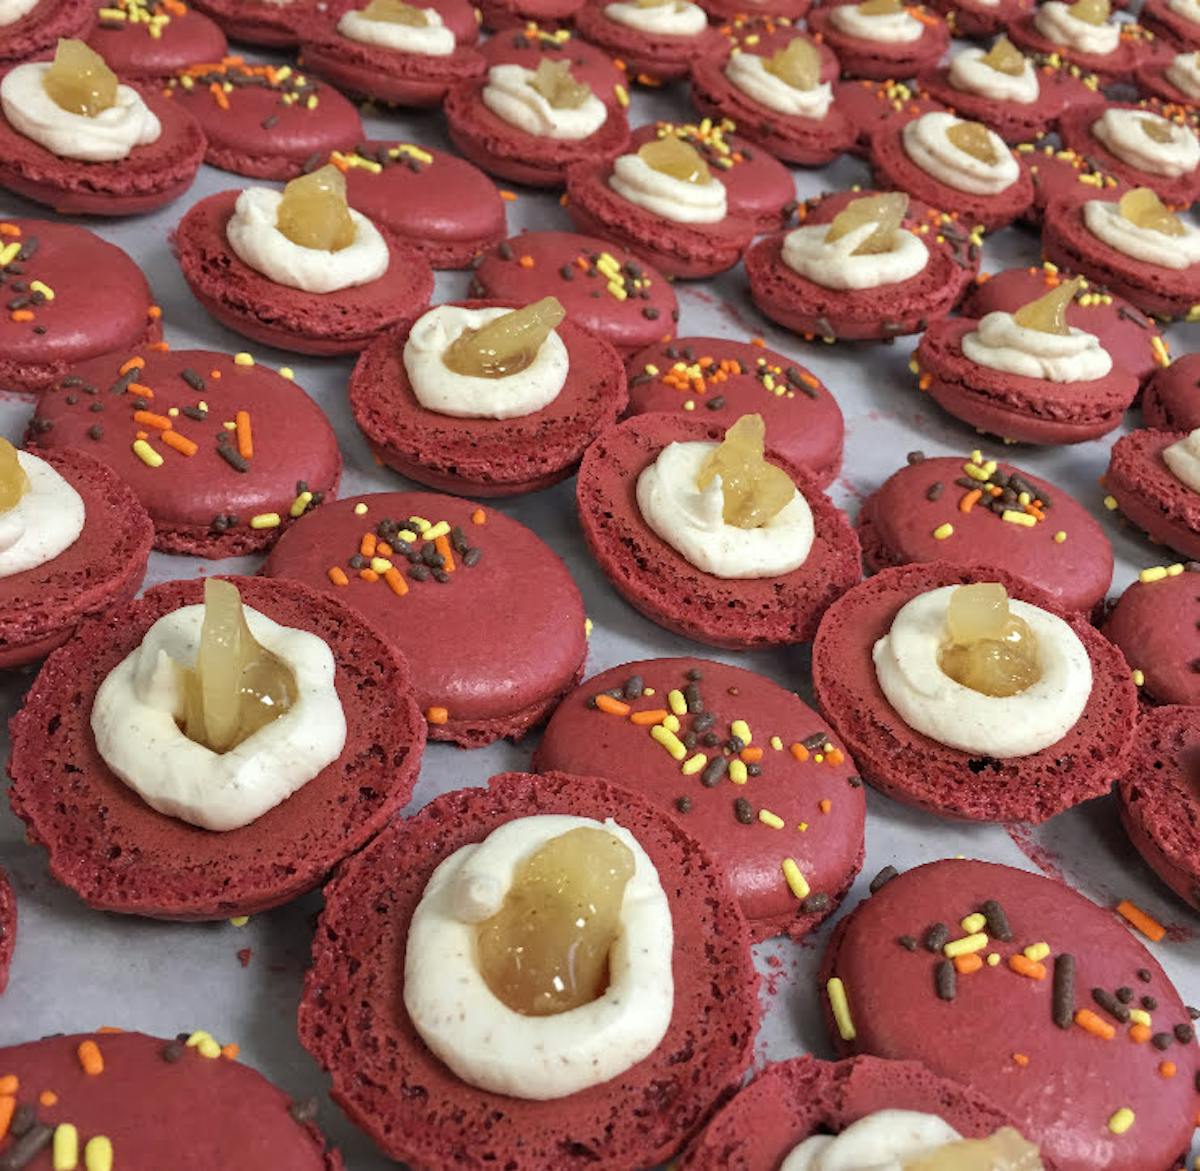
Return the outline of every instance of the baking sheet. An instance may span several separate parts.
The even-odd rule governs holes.
[[[319,894],[254,918],[247,924],[177,925],[96,913],[48,877],[44,850],[29,847],[6,802],[0,802],[0,859],[13,877],[21,914],[10,989],[0,1001],[0,1046],[51,1033],[117,1026],[166,1036],[200,1027],[241,1046],[242,1058],[296,1097],[318,1096],[321,1123],[354,1171],[380,1171],[391,1166],[326,1098],[327,1080],[296,1041],[294,1022]],[[873,875],[887,863],[902,869],[933,859],[961,854],[1052,873],[1104,905],[1129,897],[1168,926],[1167,939],[1151,947],[1188,1002],[1200,1002],[1200,921],[1161,884],[1127,843],[1111,798],[1097,799],[1038,828],[950,823],[909,809],[868,791],[867,863],[845,906],[855,906]],[[751,305],[741,267],[714,280],[679,285],[680,335],[754,336],[816,373],[835,395],[846,418],[845,467],[830,494],[849,513],[917,448],[938,455],[997,448],[920,397],[907,368],[912,338],[887,346],[806,344],[763,319]],[[192,298],[170,252],[168,234],[190,205],[208,194],[251,182],[206,166],[185,198],[155,215],[127,221],[79,220],[126,250],[144,268],[174,347],[253,352],[258,362],[294,368],[297,384],[321,404],[337,431],[346,461],[343,496],[410,486],[373,460],[347,409],[349,359],[309,359],[256,346],[212,321]],[[570,565],[594,624],[587,674],[642,657],[700,654],[752,668],[808,697],[807,649],[733,653],[706,648],[657,628],[620,600],[589,558],[576,521],[572,480],[552,489],[495,505],[537,532]],[[760,1062],[806,1053],[831,1055],[818,1012],[816,969],[833,921],[799,945],[778,939],[756,947],[765,1013],[756,1053]],[[1074,447],[1006,450],[1003,455],[1068,491],[1100,518],[1117,552],[1116,593],[1145,565],[1161,562],[1164,553],[1104,510],[1099,482],[1114,437]],[[410,810],[447,790],[484,783],[494,772],[527,767],[536,737],[474,751],[430,744]],[[368,114],[366,135],[450,148],[438,113]],[[507,206],[510,231],[572,227],[556,195],[523,192]],[[211,562],[154,553],[145,584],[215,572],[255,572],[258,557]],[[1013,227],[986,239],[986,270],[1040,263],[1036,234]],[[683,87],[634,93],[630,122],[694,119]],[[870,181],[866,164],[846,157],[824,170],[796,172],[798,198]],[[33,408],[30,400],[0,397],[0,433],[18,442]],[[15,713],[32,673],[0,674],[0,719]],[[438,273],[435,302],[465,296],[467,273]],[[0,192],[0,217],[49,215],[45,210]],[[1175,353],[1197,346],[1200,326],[1175,326],[1167,335]]]

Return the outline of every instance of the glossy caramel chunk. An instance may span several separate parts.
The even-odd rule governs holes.
[[[28,476],[18,460],[17,449],[6,439],[0,436],[0,513],[6,512],[15,507],[29,490],[30,486]]]
[[[858,11],[865,15],[871,16],[878,15],[886,15],[898,13],[904,11],[904,5],[901,0],[866,0],[858,5]]]
[[[297,700],[295,675],[283,660],[257,643],[246,622],[239,592],[231,582],[208,577],[204,586],[205,611],[195,668],[182,668],[185,698],[184,730],[188,738],[223,754],[289,710]]]
[[[906,1160],[902,1165],[904,1171],[1045,1171],[1037,1147],[1027,1141],[1012,1127],[1004,1127],[985,1139],[964,1140],[944,1145],[933,1152]]]
[[[43,85],[48,95],[60,108],[71,113],[93,117],[112,107],[116,101],[118,80],[103,58],[81,40],[59,39],[53,64],[43,77]]]
[[[1026,65],[1026,57],[1002,34],[986,54],[980,59],[983,64],[996,71],[1014,77],[1020,76],[1024,73]]]
[[[906,193],[895,192],[861,198],[851,202],[834,218],[825,237],[826,243],[832,243],[867,224],[875,224],[875,230],[854,249],[853,255],[869,255],[890,252],[895,246],[895,236],[908,209],[909,197]]]
[[[590,87],[577,81],[571,73],[569,61],[543,58],[529,83],[554,109],[576,109],[583,105],[592,94]]]
[[[971,121],[959,121],[949,127],[946,133],[950,142],[965,153],[988,165],[993,165],[999,160],[990,131],[982,123]]]
[[[327,165],[318,170],[293,180],[287,184],[277,213],[276,226],[288,239],[303,247],[336,253],[354,242],[356,232],[346,200],[346,183],[344,175],[335,166]]]
[[[479,926],[477,938],[479,970],[494,995],[510,1008],[523,1015],[542,1016],[562,1013],[602,997],[609,983],[609,953],[619,933],[621,911],[626,885],[635,872],[635,857],[627,845],[605,830],[581,826],[548,841],[515,869],[512,884],[499,911]]]
[[[1076,19],[1092,25],[1099,26],[1107,23],[1111,15],[1111,5],[1109,0],[1077,0],[1077,2],[1070,5],[1069,12]]]
[[[668,135],[660,139],[651,140],[640,147],[637,154],[650,168],[675,179],[697,185],[704,185],[712,181],[711,173],[705,161],[693,147],[682,139],[673,135]]]
[[[1015,322],[1023,327],[1045,333],[1065,336],[1071,332],[1066,319],[1066,313],[1075,296],[1085,283],[1080,276],[1060,284],[1041,297],[1019,308],[1014,315]]]
[[[1153,141],[1160,144],[1169,144],[1174,140],[1175,134],[1174,130],[1170,123],[1162,119],[1154,118],[1142,118],[1140,122],[1141,130]]]
[[[940,665],[945,674],[964,686],[986,695],[1000,697],[1015,695],[1025,690],[1040,678],[1041,670],[1035,636],[1025,621],[1010,612],[1007,591],[1000,583],[978,583],[959,587],[952,593],[947,613],[948,638],[941,648]]]
[[[783,48],[764,60],[763,68],[797,90],[810,91],[816,88],[820,81],[821,59],[816,47],[804,37],[796,37]]]
[[[444,364],[456,373],[474,377],[499,378],[519,372],[533,363],[540,349],[550,334],[565,318],[565,309],[555,297],[548,296],[528,306],[505,314],[478,329],[465,330],[447,349],[443,355]]]
[[[770,521],[793,499],[796,489],[788,473],[764,460],[765,425],[761,414],[743,415],[727,430],[723,441],[707,459],[697,479],[697,486],[703,491],[719,474],[724,501],[723,516],[725,523],[744,529],[758,528]]]
[[[425,9],[406,3],[401,0],[372,0],[362,11],[362,15],[369,20],[404,25],[412,27],[426,27],[429,22],[428,15]]]
[[[1119,202],[1118,209],[1121,216],[1138,227],[1171,236],[1182,236],[1187,232],[1183,222],[1164,205],[1156,193],[1150,188],[1141,187],[1133,189],[1122,196]]]

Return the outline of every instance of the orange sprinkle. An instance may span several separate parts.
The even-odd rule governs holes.
[[[799,381],[813,389],[819,389],[821,385],[820,381],[813,375],[806,371],[802,371],[799,376]]]
[[[138,397],[143,397],[149,399],[154,399],[154,392],[152,388],[144,384],[137,382],[131,382],[126,389],[126,393]]]
[[[16,1107],[16,1099],[11,1095],[0,1095],[0,1140],[6,1136]]]
[[[209,91],[219,108],[226,111],[230,108],[230,103],[221,83],[215,81],[209,84]]]
[[[240,1053],[240,1047],[236,1042],[231,1042],[221,1047],[221,1056],[229,1060],[236,1060]]]
[[[1165,1060],[1159,1064],[1158,1069],[1159,1075],[1166,1079],[1173,1078],[1177,1072],[1177,1066],[1173,1061]]]
[[[500,190],[499,195],[502,200],[509,202],[515,202],[517,199],[517,194],[509,190]]]
[[[1153,942],[1160,942],[1166,934],[1165,928],[1155,919],[1128,900],[1122,900],[1116,908],[1117,913],[1139,931]]]
[[[343,587],[349,585],[349,578],[341,567],[333,566],[327,572],[327,576],[333,585]]]
[[[766,348],[766,343],[764,338],[760,336],[755,336],[750,339],[750,345],[762,348]]]
[[[17,225],[8,222],[0,223],[0,236],[14,238],[18,238],[22,235],[21,230]]]
[[[194,456],[198,450],[198,445],[193,441],[173,430],[163,433],[160,437],[162,442],[167,446],[187,457]]]
[[[831,811],[832,805],[831,799],[824,798],[819,801],[818,806],[819,809],[822,814],[827,814]]]
[[[222,372],[216,369],[210,370],[210,378],[215,380],[219,380],[222,376]]]
[[[982,489],[973,489],[965,494],[960,500],[958,507],[961,512],[965,514],[971,512],[975,505],[983,497]]]
[[[486,523],[486,516],[485,512],[481,507],[474,510],[471,516],[471,522],[477,525],[482,525]]]
[[[145,360],[138,355],[129,359],[118,368],[118,376],[123,376],[134,369],[142,370],[145,366]]]
[[[449,718],[448,710],[444,707],[438,706],[434,706],[427,709],[426,716],[428,723],[435,725],[443,725],[447,723]]]
[[[10,317],[13,322],[26,322],[34,320],[34,314],[31,310],[25,309],[19,309],[12,312]]]
[[[147,316],[152,320],[157,320],[161,319],[163,312],[160,306],[156,305],[151,305],[147,311]]]
[[[1087,1032],[1102,1039],[1111,1040],[1115,1035],[1115,1028],[1091,1010],[1085,1008],[1077,1011],[1074,1016],[1074,1022]]]
[[[253,455],[253,442],[250,415],[248,411],[240,410],[235,413],[235,428],[238,453],[245,459],[250,459]]]
[[[536,265],[533,257],[527,254],[520,257],[518,262],[520,266],[527,269],[531,269]]]
[[[665,720],[669,713],[666,709],[649,709],[634,712],[629,716],[630,722],[638,726],[648,726],[657,724]]]
[[[739,754],[741,759],[747,763],[758,763],[762,758],[764,754],[763,749],[757,746],[752,746],[744,749]]]
[[[977,953],[970,953],[956,957],[953,961],[955,969],[959,974],[968,975],[980,970],[983,966],[983,958]]]
[[[790,744],[789,751],[798,762],[806,762],[809,758],[809,751],[803,744],[797,742]]]
[[[918,385],[919,390],[924,391],[928,390],[932,383],[932,377],[930,374],[926,373],[919,378]]]
[[[604,712],[622,717],[628,715],[631,710],[630,705],[607,695],[602,694],[595,697],[595,704],[597,709]]]
[[[112,1026],[100,1026],[94,1031],[99,1034],[116,1035],[122,1034],[125,1030],[120,1027]]]
[[[442,565],[446,573],[453,573],[457,569],[448,537],[444,535],[434,538],[434,546],[436,551],[442,556],[444,564]]]
[[[370,583],[373,583],[379,580],[379,574],[374,570],[368,567],[364,567],[357,572],[360,579]]]
[[[0,1077],[0,1095],[12,1095],[16,1094],[19,1088],[19,1079],[14,1073]]]
[[[56,1105],[59,1099],[57,1094],[51,1090],[44,1090],[39,1095],[39,1103],[43,1106],[48,1108]]]
[[[377,552],[377,537],[375,533],[368,531],[361,538],[359,551],[360,555],[370,558],[375,556]]]
[[[1131,1026],[1128,1034],[1131,1040],[1138,1044],[1142,1044],[1150,1040],[1152,1033],[1151,1027],[1138,1023]]]
[[[77,1049],[77,1055],[84,1072],[90,1076],[94,1076],[103,1072],[104,1064],[101,1052],[97,1044],[90,1039],[81,1042]]]
[[[139,424],[161,431],[170,431],[173,427],[173,423],[169,417],[144,410],[134,411],[133,419]]]
[[[404,596],[408,591],[407,583],[399,570],[393,566],[385,571],[382,578],[396,596]]]
[[[838,747],[834,747],[827,750],[824,755],[826,763],[834,766],[838,766],[844,763],[845,757],[843,752]]]
[[[147,348],[153,351],[158,352],[165,353],[170,351],[170,344],[165,341],[158,341],[149,344]]]
[[[1034,980],[1045,980],[1047,973],[1044,964],[1030,960],[1022,954],[1018,953],[1009,957],[1008,964],[1011,970],[1018,974]]]
[[[1028,1066],[1030,1059],[1025,1053],[1013,1053],[1012,1058],[1013,1062],[1019,1067],[1024,1068]]]

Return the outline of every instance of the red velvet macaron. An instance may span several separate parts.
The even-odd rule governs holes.
[[[1142,404],[1145,421],[1149,427],[1170,431],[1190,431],[1200,426],[1200,353],[1184,353],[1168,365],[1157,370],[1146,386]]]
[[[499,32],[524,27],[531,23],[546,31],[551,31],[570,26],[587,0],[481,0],[479,7],[484,27],[493,32]]]
[[[589,0],[575,16],[575,26],[581,37],[625,64],[629,77],[651,84],[658,84],[687,78],[698,65],[724,60],[730,52],[729,42],[718,30],[705,21],[697,32],[691,34],[651,33],[614,19],[606,10],[613,0]],[[678,0],[672,0],[672,13],[679,10]],[[653,14],[661,9],[651,8],[641,10]]]
[[[853,35],[839,26],[834,10],[844,4],[855,5],[856,0],[835,0],[812,10],[808,17],[808,29],[822,40],[836,55],[845,74],[850,77],[877,80],[904,80],[935,64],[949,47],[950,35],[944,18],[931,10],[919,5],[907,9],[908,15],[925,26],[920,36],[910,41],[875,40]]]
[[[1039,28],[1037,22],[1038,10],[1034,9],[1009,25],[1007,32],[1014,44],[1028,53],[1057,58],[1099,78],[1103,84],[1110,84],[1130,78],[1139,64],[1154,53],[1153,40],[1141,26],[1131,23],[1120,23],[1120,37],[1115,49],[1107,53],[1088,52],[1055,42]]]
[[[1029,176],[1033,186],[1033,201],[1021,216],[1022,220],[1036,228],[1043,224],[1047,206],[1058,202],[1083,201],[1109,195],[1118,197],[1128,189],[1128,185],[1112,173],[1096,165],[1096,160],[1052,143],[1022,143],[1016,148],[1022,168]]]
[[[325,0],[200,0],[194,6],[220,26],[230,40],[261,47],[280,49],[292,48],[302,41],[307,30],[323,21],[326,4]]]
[[[568,62],[573,78],[586,85],[607,104],[627,108],[629,100],[627,75],[608,54],[574,34],[569,28],[545,29],[532,21],[520,26],[497,31],[480,46],[480,51],[488,65],[513,64],[535,71],[543,59]]]
[[[949,31],[953,37],[974,40],[984,39],[1006,31],[1009,26],[1032,9],[1037,0],[956,0],[929,0],[929,7],[945,16]]]
[[[1167,74],[1176,58],[1174,53],[1168,51],[1157,54],[1138,65],[1135,76],[1138,89],[1143,95],[1153,100],[1193,111],[1200,110],[1200,95],[1193,92],[1186,92]],[[1180,51],[1180,56],[1193,55],[1198,51],[1197,45]]]
[[[100,12],[98,22],[87,42],[123,80],[162,83],[182,70],[199,63],[219,61],[228,54],[228,45],[222,28],[201,12],[177,0],[142,0],[134,7],[127,8],[123,5],[106,6],[99,0],[95,0]],[[131,20],[129,11],[144,15]]]
[[[1138,21],[1156,35],[1172,45],[1177,45],[1184,49],[1200,50],[1200,22],[1190,19],[1170,5],[1168,0],[1145,0],[1139,12]]]
[[[1200,560],[1200,495],[1172,473],[1163,460],[1163,449],[1187,438],[1188,432],[1139,429],[1122,436],[1112,449],[1103,484],[1116,501],[1126,519],[1156,542],[1175,550],[1189,559]]]
[[[13,23],[0,27],[0,69],[31,59],[54,49],[58,40],[85,37],[89,34],[96,20],[96,0],[39,0],[28,12]]]

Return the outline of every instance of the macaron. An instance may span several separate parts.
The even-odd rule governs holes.
[[[545,31],[551,31],[570,26],[587,0],[482,0],[479,7],[484,27],[493,32],[501,32],[524,27],[531,23]]]
[[[1164,462],[1164,449],[1188,438],[1188,432],[1137,429],[1121,437],[1111,450],[1109,463],[1102,482],[1128,521],[1149,536],[1152,541],[1166,546],[1191,559],[1200,559],[1200,495],[1175,475]]]
[[[82,363],[43,393],[26,435],[28,446],[37,451],[80,448],[102,460],[132,487],[155,524],[155,547],[163,552],[217,558],[266,551],[296,519],[336,493],[342,462],[333,430],[319,406],[294,382],[249,358],[199,350],[160,351],[140,349]]]
[[[805,467],[821,487],[827,487],[841,471],[844,421],[834,395],[809,369],[766,347],[714,337],[687,337],[649,346],[630,357],[626,365],[630,390],[629,415],[644,415],[658,412],[693,413],[716,425],[728,427],[744,414],[760,414],[764,419],[773,450],[789,462]]]
[[[115,1152],[115,1166],[146,1167],[169,1166],[179,1171],[200,1171],[219,1166],[225,1171],[250,1171],[270,1165],[294,1171],[339,1171],[344,1166],[337,1151],[329,1148],[304,1103],[295,1102],[250,1067],[222,1054],[220,1043],[201,1031],[173,1041],[111,1029],[94,1033],[62,1034],[0,1049],[0,1065],[15,1084],[15,1115],[6,1140],[0,1140],[0,1155],[14,1166],[39,1171],[52,1167],[55,1134],[67,1126],[74,1132],[80,1165],[106,1166]]]
[[[835,82],[834,89],[835,105],[856,129],[856,142],[851,149],[854,154],[869,158],[871,137],[885,126],[894,123],[902,124],[912,118],[931,111],[944,111],[943,104],[923,95],[914,85],[893,80],[848,79]]]
[[[295,579],[360,614],[388,646],[408,659],[418,705],[429,721],[429,737],[475,748],[505,737],[517,739],[542,720],[582,678],[586,649],[584,603],[562,560],[531,531],[501,512],[453,497],[417,492],[397,492],[345,498],[309,514],[279,541],[263,569],[272,578]]]
[[[1192,46],[1175,53],[1170,51],[1162,52],[1142,62],[1137,68],[1135,75],[1137,87],[1144,96],[1162,103],[1178,106],[1191,111],[1200,110],[1200,93],[1190,79],[1185,80],[1188,90],[1180,88],[1179,75],[1175,73],[1176,62],[1188,57],[1193,57],[1198,50],[1198,46]],[[1144,5],[1142,12],[1146,13],[1148,5]],[[1196,27],[1200,34],[1200,24]]]
[[[759,20],[772,22],[801,22],[812,7],[812,0],[777,0],[768,6],[764,0],[701,0],[700,5],[714,20],[728,22]]]
[[[409,802],[426,737],[405,661],[355,612],[297,582],[247,577],[233,579],[245,605],[284,625],[317,634],[333,651],[336,689],[348,726],[341,756],[277,806],[242,828],[211,832],[155,810],[110,770],[97,750],[90,716],[98,687],[116,666],[140,645],[149,627],[165,614],[202,601],[204,584],[198,579],[156,585],[138,599],[85,623],[44,665],[11,725],[10,801],[31,842],[48,850],[50,874],[95,909],[173,920],[220,920],[257,913],[282,904],[318,886],[337,863],[360,849]]]
[[[59,39],[86,37],[95,22],[95,6],[93,0],[38,0],[31,9],[16,20],[0,27],[0,68],[27,60],[54,49]]]
[[[1132,843],[1155,873],[1194,910],[1200,910],[1200,834],[1197,830],[1197,797],[1191,774],[1200,740],[1200,711],[1194,706],[1166,706],[1147,711],[1139,725],[1141,750],[1130,764],[1124,777],[1118,782],[1117,793],[1121,818]]]
[[[1109,195],[1121,196],[1129,186],[1112,173],[1099,166],[1095,158],[1083,156],[1058,144],[1021,143],[1016,147],[1022,168],[1029,175],[1033,188],[1033,200],[1019,218],[1036,228],[1043,223],[1047,206],[1053,203],[1069,201],[1083,201]]]
[[[1040,4],[1037,9],[1011,23],[1006,32],[1014,44],[1029,53],[1055,57],[1094,75],[1105,85],[1116,83],[1132,76],[1138,65],[1154,52],[1152,38],[1142,26],[1132,23],[1119,23],[1120,35],[1114,48],[1107,52],[1086,51],[1067,44],[1059,43],[1039,27]]]
[[[438,490],[487,497],[509,496],[542,489],[571,476],[592,439],[623,414],[628,399],[622,358],[608,342],[568,317],[554,330],[566,350],[567,366],[561,390],[545,405],[521,415],[501,417],[460,416],[425,407],[415,391],[406,361],[407,328],[381,335],[362,355],[349,381],[350,410],[379,460],[407,477]],[[521,308],[524,304],[467,301],[451,303],[464,310]]]
[[[514,1161],[529,1171],[577,1171],[596,1166],[625,1171],[665,1162],[705,1121],[715,1106],[737,1087],[751,1058],[759,1017],[757,986],[744,920],[715,861],[686,827],[640,795],[595,778],[509,773],[493,777],[486,788],[467,788],[439,796],[412,818],[397,822],[343,868],[327,888],[299,1017],[300,1041],[332,1078],[332,1097],[388,1158],[434,1171],[452,1168],[468,1148],[485,1164]],[[673,1006],[666,1034],[649,1056],[610,1080],[570,1095],[547,1101],[498,1095],[463,1082],[425,1046],[402,1003],[405,954],[413,914],[436,867],[457,850],[481,841],[499,827],[517,818],[557,814],[613,821],[633,834],[657,870],[672,917]]]
[[[469,293],[473,297],[525,305],[546,296],[555,296],[566,310],[569,319],[610,343],[623,357],[674,335],[680,311],[674,289],[664,276],[625,250],[598,238],[558,231],[533,231],[505,240],[483,252],[475,269]]]
[[[1167,0],[1146,0],[1139,12],[1138,20],[1141,25],[1170,44],[1192,49],[1200,49],[1200,20],[1189,19],[1187,5],[1173,5]]]
[[[988,459],[977,451],[968,456],[925,457],[922,452],[912,452],[909,461],[864,500],[856,522],[868,570],[934,561],[949,562],[968,567],[981,564],[995,565],[1045,591],[1065,611],[1087,614],[1104,598],[1113,577],[1113,551],[1106,533],[1090,513],[1061,489],[1006,462]],[[953,532],[942,537],[946,524]]]
[[[1035,0],[998,0],[994,3],[984,0],[930,0],[929,7],[943,15],[952,36],[974,40],[986,38],[1005,31],[1009,25],[1031,10]]]
[[[225,326],[257,342],[300,353],[324,355],[356,353],[389,329],[411,325],[426,307],[433,289],[433,273],[427,261],[415,248],[385,235],[389,256],[389,266],[381,278],[328,293],[313,293],[279,284],[247,264],[234,251],[226,235],[240,193],[233,189],[209,196],[193,205],[175,230],[177,259],[190,289],[205,310]]]
[[[965,336],[976,331],[979,321],[966,318],[948,318],[933,322],[920,341],[911,364],[920,388],[949,414],[981,431],[1012,441],[1046,445],[1081,443],[1105,435],[1118,427],[1140,388],[1137,376],[1114,363],[1109,373],[1100,378],[1065,382],[1002,371],[971,361],[962,350]]]
[[[364,131],[357,107],[334,88],[308,77],[293,66],[254,65],[235,58],[193,66],[173,79],[167,92],[178,107],[192,114],[202,127],[207,144],[204,160],[216,168],[249,177],[283,181],[300,176],[308,165],[316,166],[334,150],[350,151],[363,139]],[[263,4],[273,12],[290,11],[271,4]]]
[[[55,557],[34,568],[0,577],[0,669],[10,669],[34,663],[68,640],[85,620],[116,610],[121,613],[143,583],[153,535],[151,520],[131,489],[97,459],[78,450],[35,453],[72,487],[83,500],[84,522],[78,538]]]
[[[203,13],[177,0],[119,0],[111,5],[94,0],[99,19],[87,42],[122,79],[161,84],[178,72],[197,63],[219,61],[228,54],[228,45],[222,29]]]
[[[713,421],[656,413],[629,419],[599,436],[585,454],[576,483],[580,522],[590,553],[613,586],[634,608],[664,628],[711,645],[735,649],[801,643],[811,640],[822,612],[860,577],[860,549],[847,519],[821,491],[811,472],[777,454],[767,435],[768,461],[786,472],[813,514],[814,538],[804,563],[790,572],[773,577],[725,579],[697,568],[649,526],[635,497],[638,478],[669,444],[679,442],[721,442],[726,427]]]
[[[124,251],[84,228],[66,223],[13,217],[0,223],[0,275],[6,282],[18,280],[28,284],[28,292],[15,298],[28,303],[8,306],[10,311],[0,316],[0,388],[34,395],[65,376],[70,365],[101,354],[160,339],[161,310],[155,305],[143,272]]]
[[[194,6],[219,25],[230,40],[266,48],[292,48],[300,43],[306,29],[324,20],[325,0],[285,0],[282,4],[275,0],[200,0]]]
[[[813,647],[813,681],[818,704],[857,762],[865,779],[895,799],[941,816],[978,821],[1042,821],[1085,800],[1107,793],[1128,759],[1138,715],[1135,691],[1121,653],[1080,615],[1059,610],[1052,597],[1026,581],[991,565],[961,566],[943,561],[885,569],[851,590],[827,609]],[[954,748],[912,728],[887,699],[880,684],[873,655],[876,642],[888,634],[899,610],[914,598],[935,589],[979,582],[1001,582],[1010,597],[1032,604],[1065,621],[1083,645],[1091,664],[1092,688],[1081,716],[1064,736],[1047,748],[1025,755],[1000,758]]]
[[[572,77],[591,88],[606,104],[627,107],[629,98],[627,77],[609,55],[576,35],[568,28],[546,29],[531,21],[522,25],[495,32],[480,47],[480,52],[489,66],[511,64],[535,71],[543,59],[568,62]]]
[[[820,972],[827,1025],[839,1054],[869,1053],[883,1058],[920,1060],[932,1071],[988,1096],[1056,1171],[1138,1171],[1175,1166],[1191,1142],[1197,1101],[1197,1050],[1188,1011],[1157,961],[1123,921],[1055,879],[987,862],[945,859],[899,873],[843,920],[832,936]]]
[[[904,9],[902,13],[860,14],[858,22],[865,29],[877,24],[879,31],[878,39],[866,36],[848,26],[848,19],[837,14],[837,9],[845,5],[855,10],[862,7],[853,0],[838,0],[811,10],[808,16],[808,28],[828,46],[841,62],[843,73],[847,76],[881,81],[889,79],[901,80],[912,77],[937,62],[949,47],[950,37],[944,18],[930,8],[920,5]],[[899,16],[905,13],[924,27],[914,39],[895,36],[893,30]]]
[[[1200,426],[1200,353],[1184,353],[1164,367],[1158,368],[1147,384],[1142,403],[1143,415],[1148,426],[1155,429],[1170,431],[1191,431]]]
[[[746,253],[745,266],[753,301],[767,317],[809,340],[880,340],[923,331],[935,320],[951,312],[978,274],[982,253],[980,233],[958,222],[953,216],[913,200],[908,206],[900,228],[920,241],[928,258],[916,275],[867,287],[829,287],[793,268],[786,260],[789,232],[778,233],[756,241]],[[797,212],[801,230],[829,224],[854,201],[876,194],[869,190],[834,192],[807,201]]]
[[[936,1115],[965,1137],[982,1138],[1009,1124],[1009,1119],[981,1094],[957,1082],[934,1075],[918,1061],[889,1061],[865,1055],[830,1063],[807,1055],[768,1064],[717,1112],[678,1163],[679,1171],[752,1171],[781,1166],[796,1146],[815,1135],[838,1135],[858,1120],[881,1111],[900,1110]]]
[[[0,867],[0,995],[4,992],[7,986],[10,968],[16,941],[18,921],[17,903],[10,881],[6,873]]]
[[[1101,287],[1095,288],[1085,282],[1066,309],[1067,324],[1097,336],[1116,364],[1133,373],[1144,383],[1171,359],[1158,323],[1121,297]],[[966,317],[981,319],[993,310],[1012,313],[1058,286],[1065,277],[1054,265],[1046,264],[1039,267],[1013,268],[979,276],[962,303],[961,310]]]
[[[793,693],[748,670],[694,657],[627,662],[590,678],[559,705],[547,726],[533,761],[536,771],[603,777],[633,787],[666,814],[677,818],[716,859],[757,940],[784,933],[798,939],[817,927],[841,902],[862,865],[865,804],[862,784],[852,760],[825,729],[820,718]],[[789,884],[787,858],[798,868],[804,883]],[[687,753],[681,767],[677,744]]]

